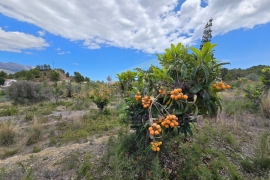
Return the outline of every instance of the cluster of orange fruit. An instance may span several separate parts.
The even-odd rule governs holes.
[[[217,83],[219,84],[214,84],[216,83],[212,84],[212,87],[216,89],[217,90],[221,90],[230,89],[230,85],[226,85],[222,82]]]
[[[176,100],[182,99],[183,100],[187,100],[188,98],[188,96],[183,94],[182,91],[182,89],[180,88],[178,88],[174,89],[174,90],[170,92],[171,96],[170,95],[171,99]]]
[[[141,94],[142,93],[138,92],[137,93],[135,96],[136,101],[140,100],[141,98]]]
[[[160,141],[158,142],[151,142],[153,152],[154,151],[159,152],[160,151],[160,147],[158,147],[162,145],[162,142]]]
[[[142,104],[144,108],[148,108],[151,104],[152,101],[149,96],[146,95],[146,96],[142,98]]]
[[[166,96],[167,91],[162,89],[159,89],[159,93],[164,96],[165,94]]]
[[[156,123],[153,123],[152,126],[151,125],[148,129],[151,135],[159,135],[160,134],[162,130],[161,131],[161,126]]]
[[[177,123],[178,119],[175,115],[167,115],[166,117],[161,124],[161,126],[166,127],[164,128],[169,128],[169,127],[173,128],[179,125],[178,121]]]

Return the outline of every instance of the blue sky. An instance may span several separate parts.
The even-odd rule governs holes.
[[[270,0],[240,0],[236,1],[212,0],[201,1],[197,0],[182,1],[172,0],[159,0],[154,3],[150,0],[140,0],[126,1],[122,0],[108,1],[102,0],[98,2],[85,0],[77,1],[68,0],[26,1],[9,0],[0,2],[0,62],[14,62],[27,65],[49,64],[53,67],[63,69],[72,75],[76,70],[84,76],[88,76],[92,80],[105,80],[108,75],[116,81],[116,74],[129,69],[149,67],[151,64],[158,65],[155,54],[160,53],[171,44],[181,42],[186,45],[199,47],[201,38],[205,24],[212,16],[213,20],[212,43],[219,44],[215,49],[215,57],[220,60],[232,63],[226,68],[247,68],[258,64],[270,65],[270,13],[267,7],[270,7]]]

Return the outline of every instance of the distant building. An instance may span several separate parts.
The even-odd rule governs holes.
[[[70,83],[70,79],[64,79],[60,80],[60,82],[63,82]]]
[[[4,86],[3,84],[1,87],[8,87],[12,85],[12,83],[17,82],[17,80],[12,79],[9,79],[5,80]]]
[[[112,86],[113,85],[117,83],[114,81],[108,81],[108,85]]]

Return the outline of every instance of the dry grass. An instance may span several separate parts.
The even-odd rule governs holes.
[[[15,128],[12,122],[10,121],[2,123],[0,125],[0,146],[4,145],[5,146],[10,145],[14,143],[15,134],[16,134],[15,132]]]
[[[32,125],[30,126],[29,131],[30,132],[29,137],[27,143],[27,145],[33,144],[38,142],[41,138],[42,134],[42,125],[40,124],[39,123],[34,115],[34,120]]]

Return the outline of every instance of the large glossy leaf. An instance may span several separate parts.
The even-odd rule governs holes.
[[[201,51],[202,55],[202,57],[204,57],[209,53],[211,46],[211,44],[207,42],[208,43],[204,43],[204,44]]]
[[[208,92],[204,90],[203,95],[203,100],[205,103],[209,101],[210,99],[209,93]]]
[[[202,58],[202,54],[200,50],[196,48],[192,47],[190,47],[190,48],[196,56],[197,58],[197,59],[201,60]]]
[[[204,72],[205,76],[206,83],[207,82],[208,82],[209,75],[210,73],[207,67],[208,66],[202,65],[201,67]]]
[[[192,93],[196,93],[200,91],[202,87],[202,86],[203,85],[199,84],[195,86],[190,89],[191,94]]]
[[[176,50],[180,50],[181,46],[181,43],[178,43],[176,47]]]
[[[196,75],[198,70],[200,66],[195,66],[191,74],[191,79],[194,80],[196,79]]]
[[[187,68],[185,64],[184,63],[181,67],[181,75],[183,79],[185,79],[187,75]]]

